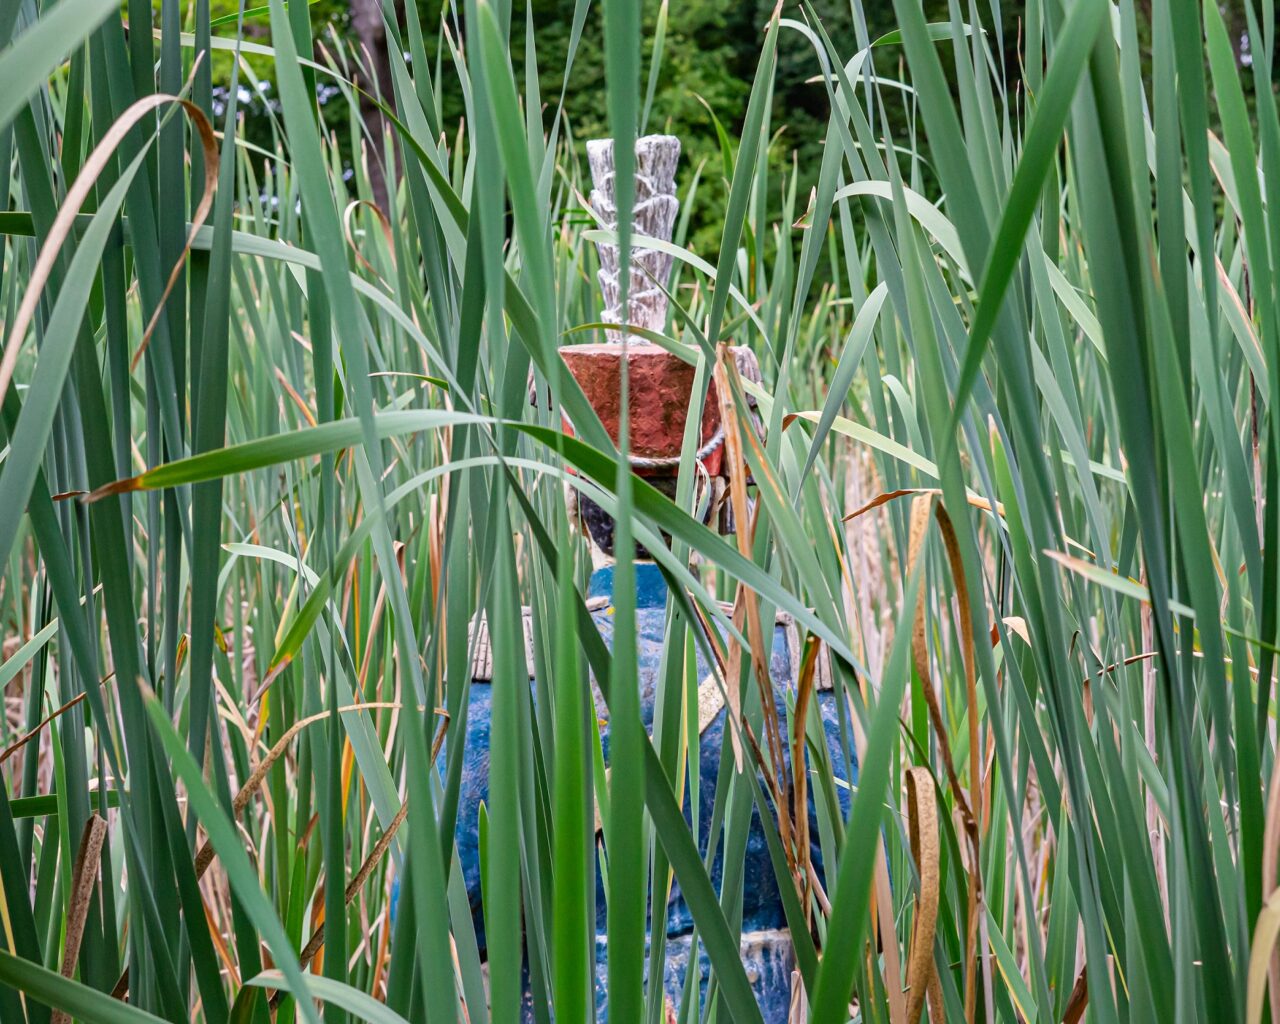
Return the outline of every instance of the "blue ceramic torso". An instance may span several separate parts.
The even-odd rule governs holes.
[[[767,1024],[785,1023],[791,996],[792,955],[784,913],[758,810],[753,808],[743,867],[742,957]],[[488,799],[489,740],[492,688],[488,680],[476,679],[471,686],[467,727],[467,746],[462,775],[456,831],[458,853],[482,952],[485,941],[481,902],[477,819],[480,803]],[[642,718],[651,732],[664,640],[666,584],[656,564],[636,562],[637,646]],[[674,1006],[680,1006],[689,960],[693,918],[677,884],[673,884],[667,915],[667,957],[664,986]],[[708,847],[727,713],[722,707],[702,733],[699,765],[698,844],[704,855]],[[786,695],[794,689],[792,644],[796,635],[781,622],[775,626],[770,667],[780,720],[787,723]],[[840,736],[836,695],[828,690],[814,694],[837,778],[855,782],[857,765],[847,761]],[[613,646],[613,567],[592,574],[590,597],[608,599],[591,614],[605,642]],[[605,899],[597,876],[597,1009],[601,1020],[605,1020]],[[813,864],[822,878],[822,863],[812,797],[810,807]],[[607,711],[597,695],[597,708],[606,762],[609,750]],[[719,892],[722,876],[722,853],[716,852],[711,880]],[[699,958],[699,991],[705,992],[707,964],[704,953]],[[843,815],[848,813],[849,790],[842,785],[837,791]],[[711,670],[698,651],[698,679],[705,679]],[[692,800],[686,783],[685,812],[689,821]]]

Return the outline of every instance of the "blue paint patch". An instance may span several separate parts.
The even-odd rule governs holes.
[[[785,1024],[790,1000],[792,959],[783,907],[758,810],[753,805],[751,825],[742,857],[742,935],[775,937],[744,945],[743,959],[766,1024]],[[489,747],[492,688],[488,681],[475,679],[471,688],[455,838],[476,934],[483,955],[486,945],[481,899],[477,820],[480,803],[488,800]],[[664,643],[666,583],[654,563],[636,563],[637,670],[643,723],[651,733]],[[732,753],[723,750],[727,711],[722,708],[702,733],[698,765],[698,847],[705,859],[711,839],[711,820],[721,762],[731,762]],[[673,884],[667,911],[667,959],[662,986],[678,1007],[689,967],[693,918],[677,884]],[[836,694],[821,690],[813,696],[836,777],[843,783],[857,784],[856,755],[842,744]],[[775,625],[770,665],[779,720],[788,724],[787,694],[794,694],[792,639],[784,625]],[[605,904],[602,880],[597,874],[597,1009],[600,1020],[605,1019]],[[812,863],[820,880],[824,877],[814,794],[810,786],[809,808]],[[612,598],[615,575],[612,565],[591,574],[589,596]],[[591,614],[605,642],[612,648],[614,607],[611,601]],[[608,710],[592,685],[606,763],[609,751]],[[718,892],[723,881],[723,849],[717,848],[710,873]],[[701,1005],[709,966],[701,949],[696,960]],[[847,818],[850,802],[849,785],[839,785],[836,794],[841,815]],[[686,820],[693,830],[691,790],[687,781],[684,802]],[[698,680],[706,679],[711,670],[699,649],[697,656]],[[391,911],[394,919],[399,893],[399,879],[393,883]],[[531,997],[526,999],[524,1021],[533,1022]],[[784,758],[790,772],[789,745]]]
[[[660,569],[654,562],[635,562],[633,566],[636,594],[636,608],[641,609],[664,609],[667,597],[667,585]],[[588,587],[588,599],[605,597],[612,600],[616,576],[616,565],[610,564],[592,571]]]

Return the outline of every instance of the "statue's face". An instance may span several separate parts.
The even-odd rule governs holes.
[[[577,501],[578,518],[585,528],[592,543],[606,556],[610,558],[616,557],[614,548],[615,536],[615,521],[612,516],[587,496],[579,494]],[[648,479],[650,484],[674,500],[676,492],[676,480],[673,476]],[[635,558],[645,560],[651,559],[653,555],[641,545],[637,544]],[[664,533],[663,539],[669,546],[671,538]]]

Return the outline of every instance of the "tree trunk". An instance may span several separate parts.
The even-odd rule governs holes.
[[[361,87],[368,92],[378,96],[381,102],[393,108],[393,89],[381,0],[350,0],[352,22],[360,45],[359,59]],[[365,142],[368,155],[367,163],[374,201],[387,216],[392,216],[390,201],[394,188],[395,167],[387,168],[384,162],[384,139],[387,123],[380,109],[370,100],[362,98],[362,114],[367,131]]]

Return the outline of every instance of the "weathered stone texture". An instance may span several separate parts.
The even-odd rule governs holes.
[[[661,286],[665,286],[672,262],[672,255],[652,248],[632,246],[626,316],[620,306],[620,251],[616,244],[598,243],[601,266],[598,277],[605,303],[602,319],[607,322],[624,323],[656,331],[664,328],[668,302]],[[632,216],[634,234],[669,242],[671,238],[679,205],[675,192],[675,174],[680,154],[680,140],[674,136],[656,135],[642,137],[636,141],[636,186]],[[590,198],[591,207],[606,227],[616,230],[614,144],[610,138],[587,142],[588,157],[594,186]],[[609,341],[623,342],[624,333],[609,331]]]

